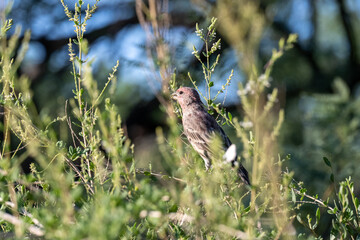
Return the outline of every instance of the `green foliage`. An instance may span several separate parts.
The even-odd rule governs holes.
[[[152,170],[152,156],[148,156],[151,163],[148,169],[139,169],[134,157],[134,146],[126,136],[121,117],[107,92],[109,84],[115,80],[119,62],[115,64],[104,86],[99,89],[91,71],[91,62],[87,58],[89,47],[84,35],[86,28],[97,8],[98,1],[84,9],[84,1],[77,0],[73,12],[61,1],[66,15],[75,26],[76,38],[68,40],[69,54],[74,82],[73,97],[59,106],[66,110],[53,120],[35,111],[28,79],[24,76],[18,76],[17,71],[25,54],[30,37],[29,32],[24,35],[23,41],[19,43],[19,29],[11,36],[7,35],[13,20],[4,20],[1,27],[0,62],[0,82],[1,88],[0,103],[3,110],[1,129],[3,135],[0,152],[0,224],[2,232],[15,239],[33,238],[56,239],[294,239],[297,230],[292,224],[295,218],[305,225],[316,239],[322,239],[317,232],[323,216],[321,209],[325,208],[333,218],[331,237],[347,239],[359,235],[359,201],[350,178],[340,183],[333,205],[317,196],[309,195],[303,184],[294,182],[293,172],[283,169],[283,163],[291,158],[280,156],[277,149],[277,140],[284,117],[284,110],[277,110],[278,89],[270,90],[270,76],[274,63],[296,42],[296,34],[282,40],[262,72],[258,70],[256,63],[252,63],[246,84],[240,84],[238,93],[243,106],[243,115],[241,119],[222,108],[216,100],[230,85],[234,72],[230,73],[219,91],[211,96],[211,90],[215,85],[212,76],[220,60],[219,53],[213,61],[211,56],[219,50],[221,39],[216,39],[217,18],[212,18],[205,34],[197,25],[196,33],[206,46],[201,54],[195,47],[193,54],[201,64],[206,85],[206,92],[201,94],[210,113],[219,115],[237,133],[240,159],[250,171],[252,186],[245,186],[239,182],[236,172],[231,166],[214,160],[213,168],[207,173],[200,158],[182,138],[181,127],[169,113],[167,121],[169,130],[156,129],[157,140],[164,174]],[[337,81],[338,97],[331,98],[335,102],[345,103],[349,97],[344,83]],[[301,209],[307,202],[317,206],[314,216],[309,214],[304,221]],[[26,174],[20,164],[31,158],[30,172]],[[333,164],[329,159],[324,157],[324,162],[332,170],[331,179],[335,185]],[[174,90],[178,84],[174,74],[168,86]],[[255,2],[245,6],[252,14]],[[253,39],[258,36],[256,31],[248,38]],[[306,234],[300,234],[299,238],[305,239]],[[219,151],[218,159],[222,158],[223,153]],[[198,90],[197,83],[189,77]],[[254,50],[257,41],[251,44]]]
[[[297,221],[309,229],[316,238],[321,239],[316,232],[317,227],[319,226],[322,214],[320,208],[325,209],[328,214],[332,216],[332,226],[330,235],[330,239],[357,239],[360,235],[360,230],[359,226],[360,220],[359,213],[360,209],[359,200],[355,195],[354,188],[354,184],[351,179],[351,177],[339,183],[339,189],[333,202],[333,204],[330,203],[329,198],[325,201],[319,198],[317,195],[313,196],[307,194],[307,190],[301,185],[303,183],[291,184],[292,193],[293,195],[292,200],[294,204],[301,204],[296,206],[296,208],[300,208],[306,204],[310,204],[318,206],[314,217],[316,222],[313,222],[310,214],[307,215],[307,224],[303,219],[300,212],[296,215]],[[300,196],[300,201],[297,201],[296,195]],[[330,163],[329,161],[324,161],[328,163]]]
[[[302,168],[310,167],[317,170],[317,174],[315,174],[309,169],[303,172],[304,179],[308,179],[309,182],[314,182],[318,192],[327,187],[327,181],[323,181],[328,169],[323,167],[323,163],[322,156],[327,156],[332,164],[333,178],[340,180],[352,176],[355,181],[359,180],[355,176],[359,175],[360,169],[356,159],[360,159],[360,152],[358,146],[360,139],[359,129],[360,117],[359,109],[360,105],[359,97],[356,93],[354,96],[350,95],[350,89],[342,79],[336,78],[333,83],[333,93],[327,94],[304,94],[298,103],[302,109],[301,113],[289,112],[289,121],[295,122],[302,128],[298,130],[303,132],[301,136],[301,141],[296,148],[291,148],[285,143],[285,151],[290,152],[296,161],[293,162],[293,167],[300,163]],[[300,114],[303,117],[299,118]]]
[[[185,181],[192,192],[193,200],[187,202],[183,200],[181,204],[183,209],[194,210],[186,213],[206,223],[209,231],[215,233],[206,236],[219,237],[216,233],[223,231],[239,238],[278,238],[282,236],[289,237],[286,229],[291,226],[287,220],[289,216],[289,210],[286,206],[289,188],[287,186],[292,173],[288,173],[281,176],[281,167],[283,160],[278,157],[276,150],[276,145],[272,143],[276,138],[283,120],[283,111],[278,112],[278,119],[275,118],[273,108],[276,104],[277,90],[273,90],[268,99],[264,98],[266,87],[270,87],[269,79],[271,70],[274,63],[287,49],[291,48],[297,36],[292,34],[287,40],[280,40],[279,49],[273,51],[273,56],[267,65],[264,74],[258,75],[254,65],[252,75],[245,85],[248,92],[244,92],[244,88],[240,86],[239,94],[244,108],[244,122],[232,117],[231,113],[220,107],[220,103],[215,104],[216,99],[230,84],[233,72],[215,96],[211,97],[211,90],[214,86],[211,76],[220,59],[219,54],[212,63],[210,57],[219,47],[221,41],[215,39],[216,18],[212,18],[206,34],[196,25],[196,34],[204,43],[204,52],[200,53],[194,46],[193,54],[201,64],[206,85],[205,93],[201,92],[189,73],[188,75],[192,83],[204,99],[210,114],[217,113],[231,126],[235,129],[242,142],[243,148],[241,156],[245,163],[246,168],[250,168],[252,173],[252,187],[245,191],[245,186],[238,186],[238,178],[230,166],[224,166],[217,161],[211,171],[211,177],[204,171],[202,166],[192,160],[194,156],[193,152],[186,154],[186,150],[179,156],[186,167],[185,171],[181,166],[177,174],[184,176]],[[195,211],[196,207],[196,202],[200,202],[202,207],[200,213]],[[272,219],[269,225],[262,222],[266,218]],[[262,227],[260,231],[254,224],[259,223]],[[166,151],[161,151],[167,155],[170,150],[168,147]],[[166,145],[167,141],[162,140],[161,144]],[[245,120],[249,123],[245,129]],[[218,158],[223,158],[220,151]],[[205,218],[201,213],[201,212],[206,212]],[[188,195],[181,199],[189,199]],[[219,221],[227,227],[219,225]],[[282,184],[279,190],[278,184]],[[177,144],[169,141],[173,145]]]
[[[91,63],[85,58],[88,51],[86,41],[83,37],[87,22],[96,9],[96,4],[86,9],[84,18],[81,17],[83,1],[78,1],[75,5],[75,11],[71,13],[63,2],[65,13],[74,24],[77,38],[69,40],[69,54],[73,69],[72,73],[75,85],[74,98],[65,103],[65,115],[48,122],[32,111],[32,103],[24,75],[19,77],[15,74],[24,55],[30,34],[25,35],[21,49],[14,60],[14,52],[18,44],[19,30],[10,39],[2,38],[1,84],[2,88],[1,103],[5,112],[3,132],[5,136],[1,151],[1,184],[3,208],[0,212],[2,229],[6,232],[12,232],[18,238],[22,238],[29,234],[35,236],[43,236],[47,239],[113,239],[119,236],[129,237],[142,236],[154,234],[160,225],[153,226],[149,232],[149,226],[155,224],[140,214],[144,206],[153,206],[148,209],[161,215],[167,212],[167,201],[161,204],[161,197],[166,193],[147,181],[137,179],[135,170],[131,170],[130,165],[134,163],[133,154],[133,147],[124,134],[120,115],[109,99],[103,100],[103,95],[110,82],[114,80],[119,63],[114,67],[103,89],[99,91],[91,73]],[[68,126],[59,131],[70,133],[70,139],[60,139],[61,134],[53,127],[59,122],[65,122]],[[23,173],[20,165],[28,156],[34,160],[30,168],[31,174]],[[10,138],[19,143],[15,151],[11,151]],[[11,21],[4,21],[2,37],[10,26]],[[79,52],[75,53],[74,43]],[[129,223],[133,228],[127,227]]]
[[[193,45],[193,51],[192,53],[200,63],[202,67],[203,73],[204,78],[206,83],[206,90],[203,94],[199,89],[196,83],[192,78],[190,73],[187,74],[189,78],[195,88],[204,99],[207,107],[210,114],[215,114],[214,110],[220,115],[221,115],[226,122],[223,124],[227,123],[230,124],[232,119],[232,115],[226,115],[225,109],[220,108],[221,103],[216,103],[218,96],[226,91],[231,82],[234,72],[232,70],[229,76],[226,80],[225,84],[222,85],[220,90],[218,90],[215,96],[211,97],[211,90],[214,86],[214,82],[212,80],[212,74],[219,62],[220,54],[217,55],[215,60],[212,64],[209,57],[221,48],[221,38],[215,41],[216,37],[216,25],[217,19],[212,17],[210,25],[207,28],[207,32],[203,34],[203,29],[199,29],[198,23],[196,26],[195,34],[204,42],[205,47],[204,52],[199,53],[197,49]],[[202,60],[201,55],[205,56],[205,61]],[[211,43],[213,45],[210,47]]]

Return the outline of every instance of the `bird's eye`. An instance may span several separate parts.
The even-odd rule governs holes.
[[[183,91],[180,91],[179,93],[180,95],[183,94]]]

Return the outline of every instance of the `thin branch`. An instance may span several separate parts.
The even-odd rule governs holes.
[[[329,210],[334,211],[334,209],[333,208],[329,206],[324,204],[321,200],[315,198],[305,193],[302,193],[298,190],[294,188],[291,189],[294,190],[298,195],[307,197],[308,198],[312,200],[318,204],[319,205],[326,208],[331,209]]]
[[[19,218],[16,217],[2,211],[0,211],[0,219],[2,219],[16,226],[20,227],[25,226],[30,233],[34,235],[39,237],[44,236],[45,233],[44,232],[41,228],[37,227],[34,225],[27,224]]]
[[[23,215],[28,217],[33,221],[35,225],[40,226],[38,227],[43,228],[43,226],[38,219],[34,218],[33,215],[24,209],[21,209],[19,212]],[[3,204],[11,208],[14,208],[15,206],[15,204],[13,202],[9,201],[4,201],[4,200],[1,196],[0,198],[0,202],[1,202],[5,203]]]
[[[65,110],[66,120],[70,130],[71,134],[71,135],[75,149],[77,146],[75,141],[75,137],[78,141],[78,142],[82,142],[80,140],[75,133],[72,128],[71,120],[69,116],[68,118],[67,111],[68,100],[66,100],[65,103]]]
[[[5,153],[8,154],[13,154],[25,148],[30,144],[28,143],[26,143],[26,144],[22,146],[17,148],[18,149]]]
[[[143,175],[148,174],[149,174],[156,177],[160,178],[164,179],[162,178],[167,178],[187,184],[188,183],[184,180],[176,177],[165,175],[158,173],[154,173],[152,172],[139,169],[135,169],[136,173],[145,174]]]
[[[195,218],[187,214],[175,213],[170,213],[168,216],[168,218],[172,221],[176,221],[181,227],[184,223],[192,223],[195,219]]]
[[[84,184],[91,193],[92,194],[94,194],[94,190],[85,179],[82,175],[78,168],[73,164],[71,160],[70,160],[64,156],[64,158],[69,166],[73,169],[80,178]]]

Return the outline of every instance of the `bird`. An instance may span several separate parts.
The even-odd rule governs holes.
[[[236,150],[228,137],[224,131],[214,118],[208,113],[203,104],[198,93],[194,88],[186,87],[179,87],[170,97],[178,102],[182,110],[182,123],[185,135],[193,148],[201,157],[205,163],[206,170],[211,169],[211,160],[213,159],[214,155],[211,145],[216,135],[221,139],[223,151],[227,151],[225,155],[234,155],[233,159],[230,160],[233,167],[238,167],[237,172],[239,177],[245,184],[250,185],[248,173],[241,163],[237,161]],[[235,154],[227,153],[235,150]]]

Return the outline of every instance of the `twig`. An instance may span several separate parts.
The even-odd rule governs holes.
[[[322,201],[315,198],[305,193],[302,193],[298,190],[294,188],[291,189],[294,190],[298,195],[305,196],[310,199],[317,203],[321,206],[329,209],[332,211],[334,211],[334,209],[333,208],[329,206],[324,204]]]
[[[71,134],[72,139],[73,141],[73,143],[76,149],[77,146],[76,145],[75,139],[76,138],[79,141],[77,142],[81,142],[80,140],[75,133],[72,128],[71,120],[69,116],[68,118],[67,111],[68,100],[66,100],[65,105],[65,110],[66,120],[68,124]],[[74,139],[74,135],[75,137]]]
[[[188,223],[192,223],[193,222],[195,218],[187,214],[175,213],[170,213],[168,216],[168,218],[172,221],[177,221],[181,227],[184,223],[184,222]]]
[[[75,171],[82,181],[87,187],[91,193],[92,194],[94,194],[94,190],[93,189],[81,174],[79,170],[71,161],[72,160],[70,160],[64,156],[64,158],[70,167]]]
[[[23,210],[22,208],[20,213],[27,217],[29,217],[35,225],[41,228],[45,227],[40,223],[40,221],[38,219],[34,218],[32,214],[24,209]]]
[[[38,219],[34,218],[33,215],[24,209],[21,209],[20,212],[21,214],[30,218],[34,223],[36,225],[42,228],[43,228],[43,226]],[[9,201],[4,201],[4,200],[1,196],[0,198],[0,202],[2,202],[7,206],[11,208],[14,208],[15,206],[15,204]]]
[[[30,144],[28,142],[27,144],[23,145],[25,146],[19,147],[15,150],[7,152],[6,154],[11,154],[16,153],[16,152],[25,148]]]
[[[0,218],[16,226],[20,227],[22,226],[26,226],[27,230],[32,234],[40,237],[45,235],[44,231],[40,228],[33,225],[27,224],[22,221],[22,220],[7,213],[0,211]]]
[[[145,176],[145,173],[154,176],[161,178],[165,178],[164,177],[171,179],[187,184],[188,183],[184,180],[176,177],[165,175],[159,173],[155,173],[148,171],[137,169],[136,168],[136,173],[144,174]]]
[[[15,207],[15,204],[10,201],[4,201],[4,200],[1,196],[0,198],[0,202],[3,202],[5,205],[10,207],[13,208]]]

